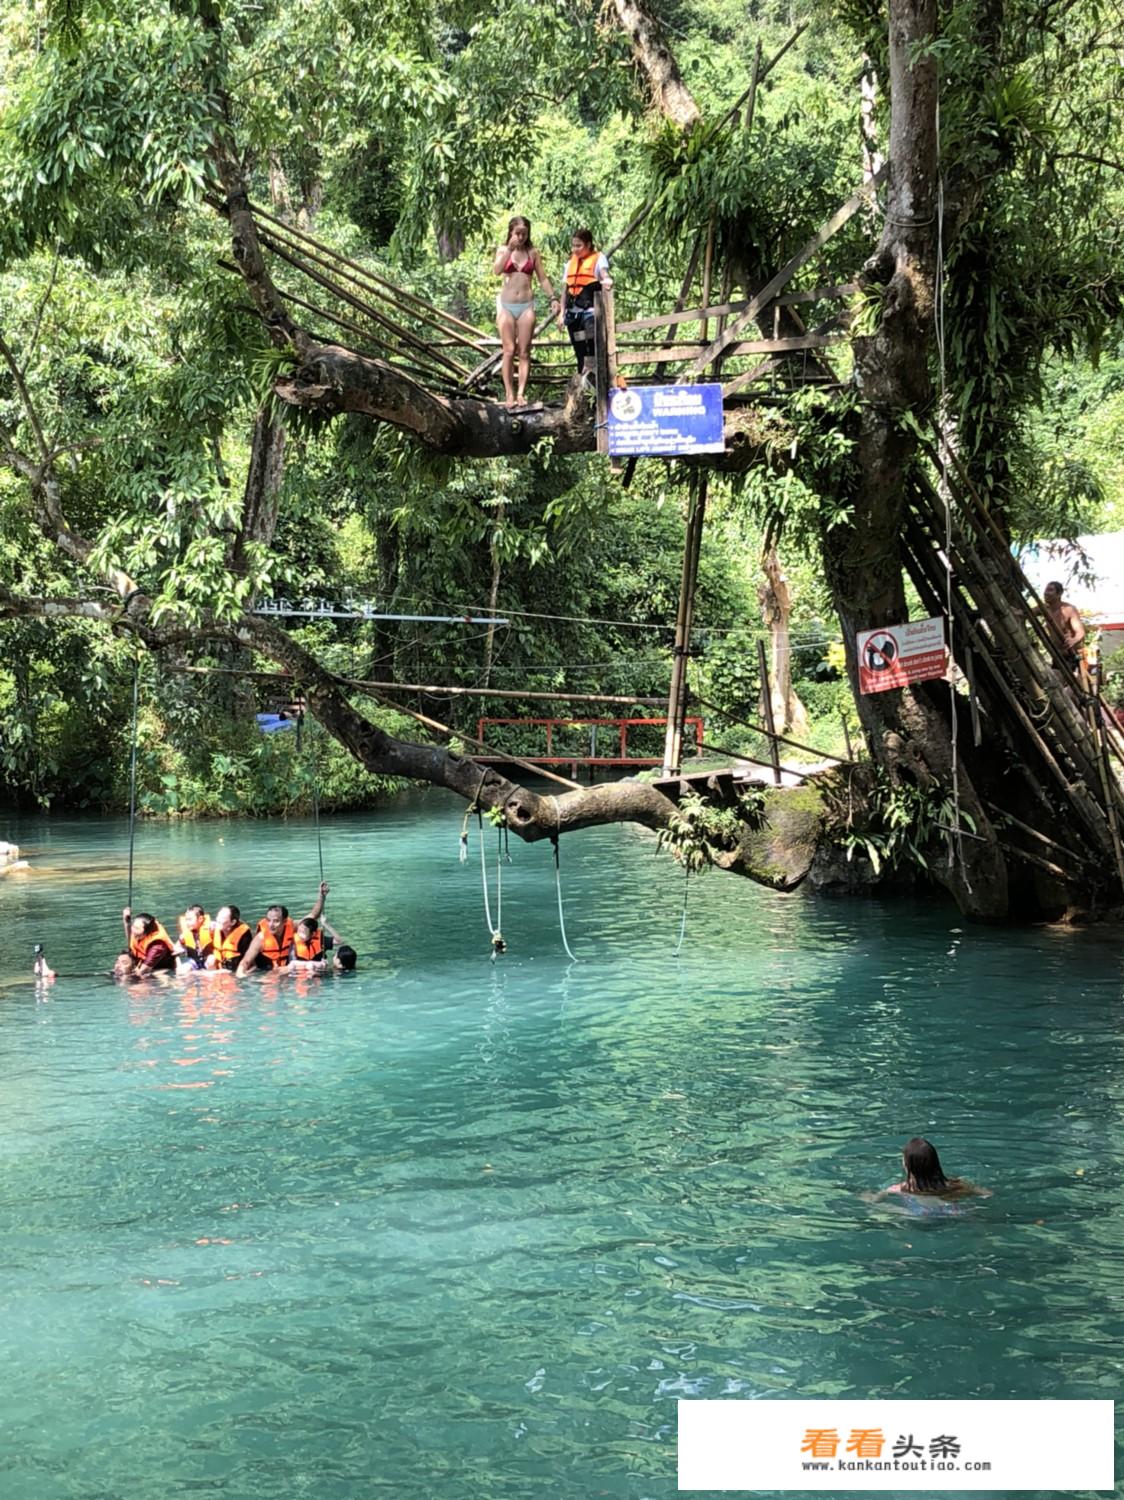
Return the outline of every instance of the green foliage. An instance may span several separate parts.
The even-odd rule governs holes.
[[[658,831],[657,846],[666,851],[690,873],[707,870],[720,855],[735,850],[746,826],[758,826],[764,808],[764,795],[760,788],[750,788],[741,794],[738,807],[718,807],[706,802],[694,791],[687,790],[680,799],[667,827]]]
[[[835,822],[831,830],[835,842],[845,849],[849,861],[858,853],[868,859],[877,875],[884,866],[914,865],[928,871],[935,841],[941,837],[950,848],[956,829],[956,805],[951,789],[938,783],[924,789],[913,780],[891,778],[884,770],[871,768],[864,773],[865,784],[860,791],[858,813],[851,789],[834,799]],[[961,809],[960,825],[968,837],[975,833],[974,819]]]

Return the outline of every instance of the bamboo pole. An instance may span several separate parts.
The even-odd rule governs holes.
[[[979,657],[987,666],[995,684],[1023,730],[1055,779],[1066,800],[1076,809],[1104,852],[1111,853],[1111,846],[1105,813],[1089,793],[1087,783],[1079,783],[1069,776],[1011,686],[1010,675],[996,663],[988,646],[969,611],[961,609],[957,621]],[[912,516],[907,522],[907,530],[920,538],[920,544],[912,548],[919,567],[940,573],[941,565],[935,554],[926,550],[931,546],[930,539]],[[930,583],[939,597],[941,579],[927,572]]]
[[[420,311],[417,315],[420,320],[434,322],[439,320],[476,337],[484,337],[482,331],[404,288],[395,285],[321,241],[270,213],[257,204],[250,204],[253,214],[270,222],[295,239],[303,240],[310,243],[359,274],[371,283],[413,303],[431,316],[425,319]]]
[[[531,762],[493,747],[461,730],[456,730],[426,715],[390,700],[370,690],[369,695],[376,700],[449,738],[456,738],[486,752],[490,756],[518,766],[522,769],[560,784],[571,790],[581,790],[580,785],[575,781],[560,776]]]
[[[464,368],[440,350],[434,350],[423,340],[314,268],[311,262],[317,257],[307,256],[303,259],[292,254],[267,231],[262,231],[259,236],[263,245],[295,268],[300,273],[307,276],[395,335],[402,342],[408,344],[435,362],[444,365],[453,375],[464,376]],[[354,278],[338,272],[343,278],[354,282]]]
[[[1072,676],[1067,672],[1061,682],[1039,654],[1019,621],[1017,627],[1008,619],[1013,613],[1012,603],[980,561],[957,524],[952,521],[950,529],[956,559],[949,559],[970,585],[978,605],[987,606],[989,628],[1007,647],[1010,659],[1033,703],[1036,713],[1053,717],[1052,729],[1090,788],[1100,781],[1096,755],[1090,745],[1088,727],[1069,697],[1067,689]],[[918,476],[917,485],[929,502],[930,516],[943,509],[943,504],[925,476]]]

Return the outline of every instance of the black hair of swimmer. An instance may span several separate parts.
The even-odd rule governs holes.
[[[336,950],[335,959],[338,968],[345,971],[355,970],[357,959],[356,949],[347,944],[341,946]]]
[[[280,915],[280,919],[284,921],[288,920],[289,916],[288,908],[280,904],[274,904],[269,907],[266,912],[267,919],[276,913]]]
[[[926,1139],[914,1136],[902,1150],[903,1164],[909,1190],[922,1193],[941,1193],[951,1186],[944,1173],[935,1147]]]
[[[155,930],[157,926],[156,920],[152,914],[143,913],[136,913],[133,918],[134,922],[139,921],[143,923],[143,934],[146,935]]]

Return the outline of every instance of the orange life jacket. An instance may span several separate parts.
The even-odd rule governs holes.
[[[172,941],[161,924],[157,921],[154,930],[137,937],[130,934],[129,945],[129,952],[138,963],[145,963],[148,950],[155,942],[164,942],[170,951],[172,947]]]
[[[585,256],[572,255],[566,267],[565,280],[569,301],[576,301],[581,298],[583,293],[597,282],[596,267],[600,252],[592,250]]]
[[[307,942],[301,939],[298,935],[294,935],[293,956],[297,959],[303,961],[311,961],[321,958],[323,954],[323,937],[321,932],[318,928]]]
[[[216,927],[213,934],[213,952],[218,967],[227,970],[235,970],[241,961],[239,946],[243,935],[249,933],[248,925],[241,921],[224,937]]]
[[[205,914],[198,929],[193,930],[188,926],[186,916],[181,916],[179,920],[179,942],[186,951],[186,955],[194,960],[197,964],[201,964],[207,949],[213,946],[216,935],[209,915]]]
[[[258,930],[262,937],[262,944],[259,957],[275,969],[288,963],[291,958],[294,938],[294,924],[290,918],[286,918],[280,939],[270,931],[267,919],[263,918],[258,925]]]

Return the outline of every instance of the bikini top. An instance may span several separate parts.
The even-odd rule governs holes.
[[[534,267],[534,252],[528,252],[528,256],[524,265],[520,266],[515,264],[513,257],[509,254],[507,262],[503,267],[502,274],[506,275],[515,272],[530,275]]]

